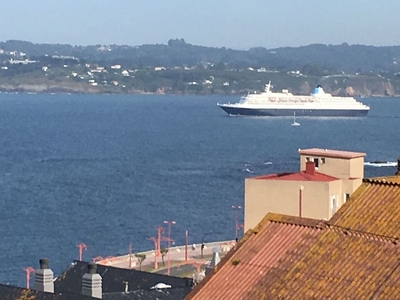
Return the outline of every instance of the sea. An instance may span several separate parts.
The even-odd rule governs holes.
[[[276,172],[294,172],[299,170],[298,150],[312,147],[365,152],[365,177],[392,175],[397,171],[395,165],[400,153],[400,98],[362,98],[362,102],[371,106],[369,116],[362,118],[295,118],[301,126],[291,126],[293,119],[281,117],[230,117],[218,107],[216,103],[237,102],[239,97],[223,96],[115,95],[4,94],[0,95],[0,237],[1,241],[0,262],[0,283],[25,287],[25,267],[39,268],[39,258],[48,258],[56,277],[75,259],[79,259],[77,244],[84,243],[87,247],[82,260],[89,261],[98,256],[106,257],[127,254],[131,242],[134,253],[151,249],[154,245],[148,238],[157,236],[156,226],[165,226],[164,221],[176,221],[171,227],[171,237],[176,245],[183,245],[187,230],[190,244],[231,239],[235,239],[235,212],[231,206],[243,206],[244,178]],[[377,160],[389,162],[389,166],[368,164]],[[238,214],[239,222],[243,222],[243,208]]]

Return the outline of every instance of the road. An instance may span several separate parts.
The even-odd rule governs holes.
[[[160,255],[155,257],[155,251],[153,250],[141,252],[139,253],[147,255],[140,268],[145,271],[154,272],[164,272],[168,267],[168,258],[170,261],[171,276],[173,272],[177,274],[189,273],[197,268],[193,265],[207,265],[211,259],[214,249],[218,249],[221,257],[225,254],[235,245],[235,241],[220,241],[222,242],[205,243],[205,246],[203,250],[203,255],[204,259],[201,259],[201,246],[197,244],[194,250],[190,245],[187,249],[187,261],[185,261],[185,246],[171,247],[171,251],[165,255],[164,259],[165,267],[163,265],[163,257]],[[95,262],[104,265],[130,269],[139,269],[139,264],[137,259],[132,253],[131,257],[129,254],[116,257],[110,257]],[[180,267],[175,267],[180,264]]]

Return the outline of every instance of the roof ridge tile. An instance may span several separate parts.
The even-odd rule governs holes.
[[[399,186],[400,188],[400,182],[391,181],[389,176],[384,178],[378,177],[380,178],[365,178],[363,179],[363,183],[374,184],[384,185],[395,186]]]
[[[288,224],[297,226],[301,226],[313,228],[322,228],[326,227],[325,221],[316,219],[300,217],[281,214],[273,213],[268,213],[264,219],[262,220],[265,221]],[[260,221],[259,225],[263,225]]]
[[[354,229],[353,229],[349,227],[345,227],[331,224],[327,224],[327,229],[333,231],[340,232],[346,235],[359,236],[363,238],[371,239],[377,239],[380,241],[390,242],[394,244],[396,244],[399,242],[400,238],[396,236],[389,236],[377,234],[371,232],[367,232]]]

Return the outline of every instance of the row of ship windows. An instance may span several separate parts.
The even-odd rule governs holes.
[[[327,104],[333,104],[338,105],[336,104],[345,105],[354,105],[361,104],[361,103],[350,101],[352,102],[346,101],[317,101],[319,100],[311,101],[291,101],[293,100],[287,101],[283,100],[275,101],[263,100],[259,99],[261,100],[247,100],[243,101],[244,103],[253,104],[294,104],[294,103],[298,104],[317,103],[326,105]]]

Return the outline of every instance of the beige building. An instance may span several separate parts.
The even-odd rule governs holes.
[[[364,173],[364,153],[312,148],[298,151],[300,155],[300,172],[264,175],[245,179],[244,220],[244,231],[253,228],[270,212],[317,219],[329,219],[361,184]]]

